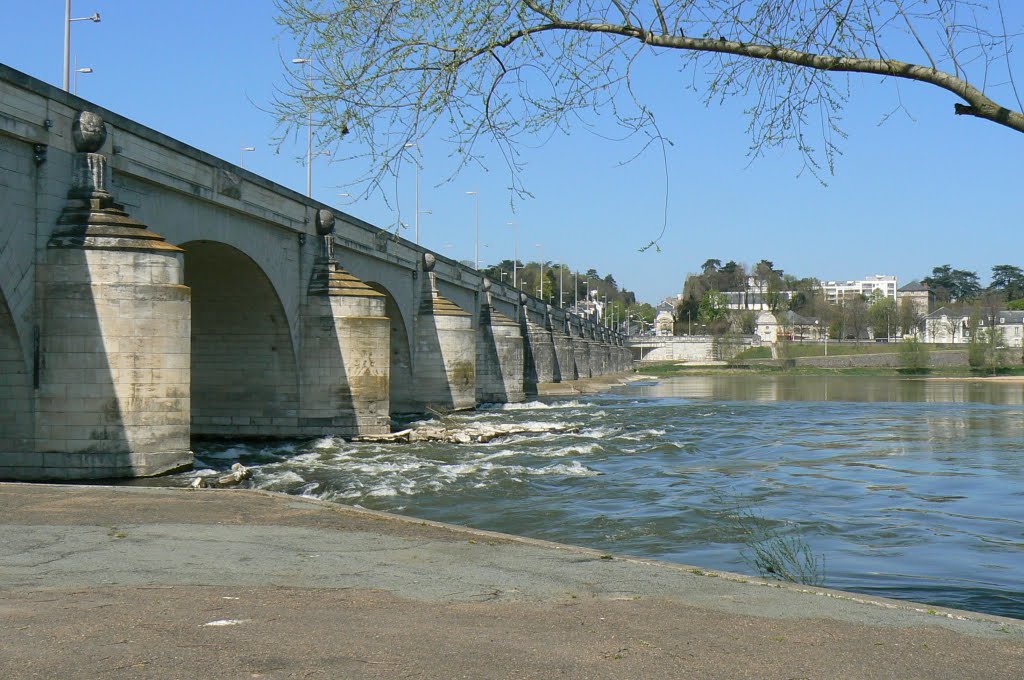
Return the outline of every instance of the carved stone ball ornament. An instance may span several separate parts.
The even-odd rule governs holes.
[[[492,286],[492,282],[489,279],[485,278],[483,280],[482,287],[485,292],[489,292],[490,291]]]
[[[72,126],[72,135],[76,150],[85,153],[95,153],[102,147],[106,139],[106,129],[102,118],[98,113],[82,110],[74,120]]]
[[[319,236],[326,236],[332,234],[335,228],[335,216],[331,210],[327,209],[319,209],[316,214],[316,231]]]
[[[423,256],[423,269],[428,272],[433,271],[436,263],[436,259],[434,255],[430,253],[425,253]]]

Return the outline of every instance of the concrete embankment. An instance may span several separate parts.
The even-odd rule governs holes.
[[[6,678],[554,678],[1019,678],[1024,664],[1024,622],[813,588],[797,587],[667,563],[600,554],[591,550],[442,525],[299,498],[246,490],[193,490],[158,488],[0,484],[0,677]]]
[[[560,382],[538,383],[537,388],[538,396],[561,397],[583,394],[591,394],[604,392],[613,387],[627,384],[634,381],[646,379],[630,371],[626,373],[619,373],[601,377],[580,379]]]
[[[900,368],[904,362],[900,354],[895,351],[880,353],[838,354],[827,356],[799,357],[790,359],[765,359],[747,360],[742,363],[755,366],[762,365],[775,366],[788,364],[797,367],[834,368]],[[935,369],[965,367],[969,366],[968,350],[931,350],[928,355],[928,366]],[[1016,349],[1001,350],[1003,365],[1012,366],[1021,364],[1021,349]]]

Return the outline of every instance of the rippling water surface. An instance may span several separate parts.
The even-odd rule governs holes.
[[[571,423],[577,431],[502,438],[486,444],[355,444],[332,438],[266,445],[214,444],[197,447],[199,474],[210,474],[238,460],[255,468],[253,486],[459,524],[725,570],[753,573],[745,523],[755,518],[779,535],[796,537],[823,558],[826,586],[1024,618],[1024,385],[1006,382],[937,381],[889,378],[716,376],[679,378],[635,384],[604,395],[485,408],[451,416],[456,425],[479,421],[533,423],[539,431],[554,423]],[[176,478],[182,484],[198,472]]]

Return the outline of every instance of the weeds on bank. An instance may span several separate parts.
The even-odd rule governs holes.
[[[729,520],[745,546],[741,552],[743,559],[755,569],[760,576],[803,585],[822,586],[825,580],[825,556],[813,552],[804,538],[798,534],[784,532],[778,525],[748,509],[740,509],[729,515]]]
[[[788,582],[816,586],[824,585],[824,556],[815,555],[807,544],[798,536],[772,535],[760,538],[748,544],[753,565],[762,576],[780,579]]]

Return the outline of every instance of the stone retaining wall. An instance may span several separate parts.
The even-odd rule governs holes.
[[[778,365],[788,361],[797,367],[842,368],[899,368],[902,363],[898,352],[890,353],[842,355],[823,357],[804,357],[787,360],[761,359],[743,362],[752,365]],[[935,368],[960,367],[968,366],[968,350],[934,350],[929,352],[929,366]],[[1004,362],[1009,365],[1020,365],[1022,357],[1020,350],[1008,349],[1003,351]]]

